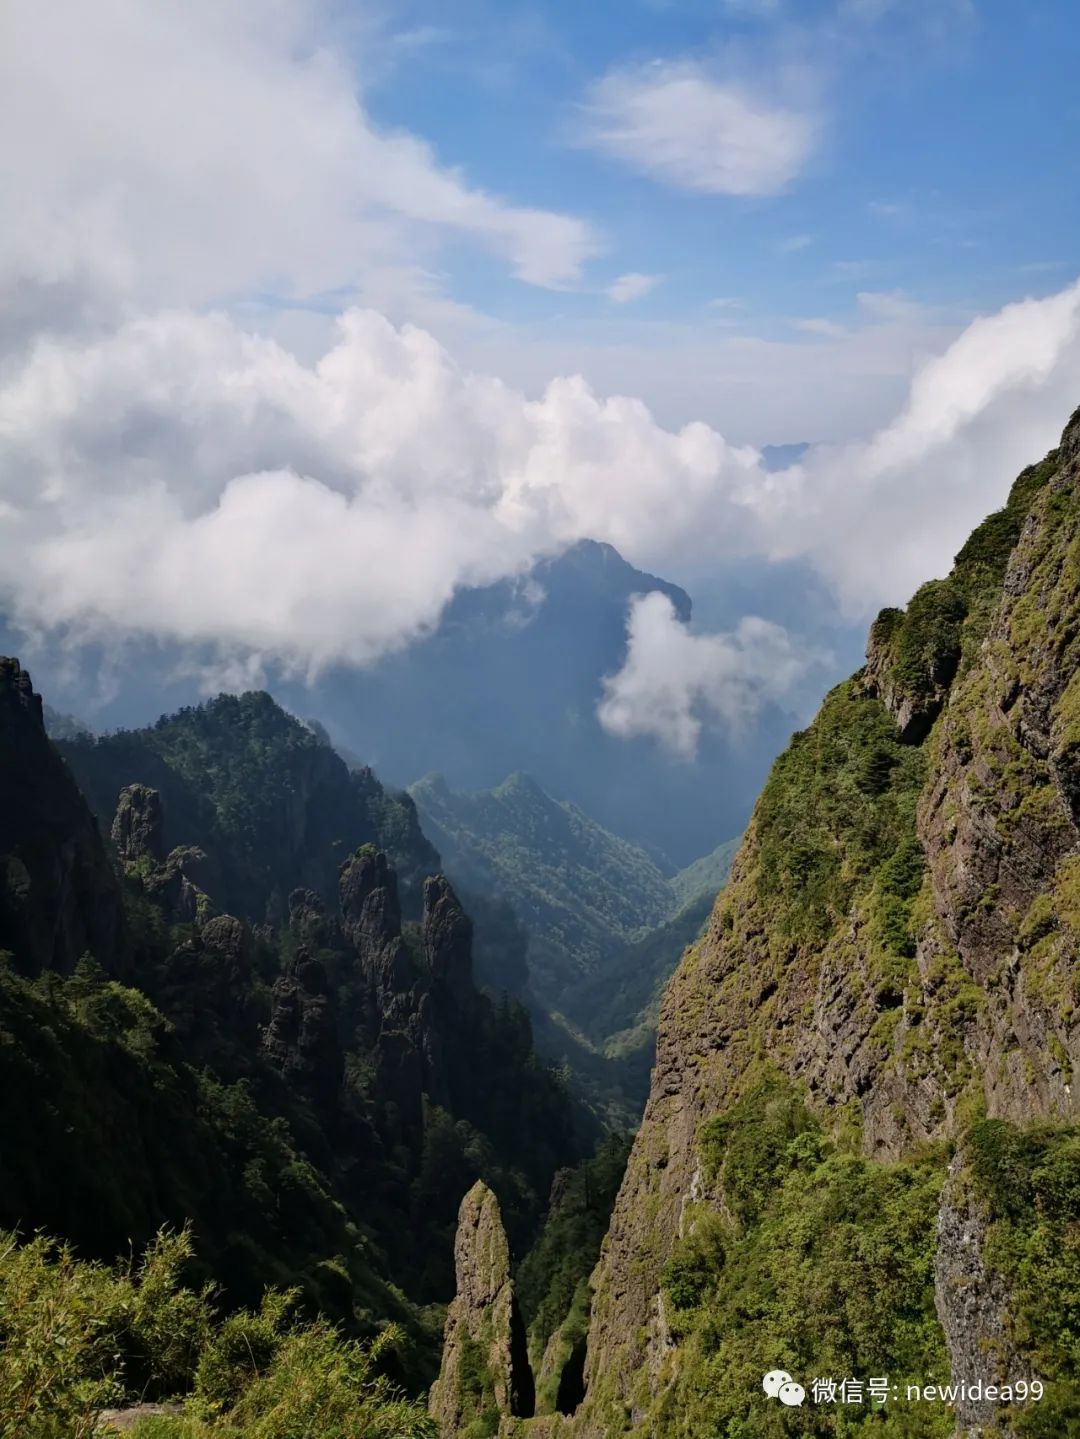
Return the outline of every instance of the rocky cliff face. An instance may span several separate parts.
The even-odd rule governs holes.
[[[835,690],[774,768],[704,940],[686,957],[664,1000],[652,1090],[594,1281],[584,1400],[575,1427],[585,1435],[714,1433],[773,1434],[774,1414],[751,1377],[781,1364],[806,1382],[824,1361],[951,1369],[954,1380],[1042,1377],[1066,1382],[1076,1361],[1040,1318],[1020,1256],[1057,1236],[1066,1255],[1061,1283],[1080,1283],[1073,1210],[1046,1177],[1080,1187],[1073,1071],[1080,1058],[1076,962],[1080,925],[1080,424],[1073,420],[1058,451],[1020,477],[1007,506],[972,535],[949,578],[923,587],[906,612],[887,611],[873,628],[866,670]],[[851,1299],[816,1285],[798,1303],[798,1266],[781,1267],[756,1316],[750,1296],[794,1218],[785,1207],[804,1183],[801,1263],[837,1283],[808,1213],[825,1192],[834,1200],[828,1225],[855,1224],[846,1285],[874,1282],[869,1256],[894,1186],[911,1191],[895,1212],[916,1227],[890,1237],[892,1273],[880,1305],[854,1323]],[[1021,1405],[959,1405],[962,1432],[1021,1432]],[[891,1305],[919,1343],[868,1339]],[[953,1414],[907,1416],[905,1433],[951,1433]],[[877,1212],[860,1215],[848,1178],[857,1171],[864,1189],[881,1188]],[[831,1432],[828,1410],[805,1409],[806,1433]],[[740,1311],[729,1274],[752,1253]],[[1060,1385],[1053,1424],[1080,1422]],[[1068,1128],[1030,1139],[1045,1120]]]
[[[447,1312],[441,1371],[431,1392],[429,1408],[438,1425],[441,1439],[457,1439],[465,1434],[493,1434],[503,1418],[532,1416],[533,1384],[527,1353],[527,1342],[510,1274],[509,1249],[495,1195],[479,1181],[462,1200],[455,1243],[456,1294]]]
[[[331,1112],[336,1104],[343,1076],[343,1062],[332,998],[323,965],[301,948],[286,974],[276,981],[273,988],[271,1017],[264,1036],[263,1047],[267,1056],[294,1089],[312,1100],[322,1113]]]
[[[116,972],[125,967],[124,925],[119,893],[97,826],[90,817],[70,773],[45,734],[40,696],[34,693],[30,677],[14,659],[0,658],[0,863],[0,949],[12,952],[20,969],[33,973],[48,967],[68,974],[82,955],[89,951],[105,969]]]

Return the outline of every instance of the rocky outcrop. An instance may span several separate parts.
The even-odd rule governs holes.
[[[333,1112],[342,1082],[344,1067],[332,998],[324,966],[301,949],[287,971],[273,986],[271,1016],[263,1038],[263,1051],[290,1085],[324,1112]]]
[[[457,1439],[473,1421],[484,1421],[490,1434],[501,1419],[531,1416],[534,1404],[533,1381],[529,1367],[525,1332],[511,1280],[509,1250],[496,1197],[484,1183],[478,1181],[461,1202],[455,1243],[456,1295],[448,1309],[440,1374],[430,1393],[429,1409],[437,1423],[441,1439]]]
[[[935,1302],[951,1360],[953,1381],[970,1387],[974,1381],[1001,1385],[1032,1377],[1011,1336],[1009,1288],[1000,1274],[988,1265],[985,1252],[988,1228],[986,1213],[967,1184],[958,1163],[954,1162],[943,1194],[939,1213],[935,1273]],[[1001,1405],[982,1398],[969,1400],[966,1388],[956,1407],[958,1439],[974,1439],[1000,1431]]]
[[[926,737],[945,702],[961,659],[960,631],[964,615],[959,597],[946,596],[945,606],[936,605],[932,624],[919,627],[919,597],[907,612],[891,608],[882,611],[872,627],[866,653],[867,664],[859,681],[864,692],[880,699],[895,720],[899,736],[905,743],[918,744]],[[902,635],[906,644],[902,662],[898,662],[898,637]],[[938,598],[941,586],[935,582],[925,588]],[[920,593],[926,608],[926,591]],[[918,633],[920,627],[931,633]]]
[[[327,912],[323,899],[314,891],[303,887],[291,892],[288,901],[288,926],[301,942],[313,948],[331,947],[339,941],[337,926]]]
[[[0,748],[5,758],[0,770],[0,950],[11,951],[17,968],[33,974],[47,967],[68,973],[87,951],[109,972],[126,973],[124,926],[120,894],[99,832],[67,768],[45,734],[41,700],[17,660],[0,657]]]
[[[441,993],[460,1002],[473,993],[472,956],[473,926],[444,875],[428,877],[423,886],[423,917],[422,922],[424,951],[433,986]]]
[[[164,809],[159,791],[145,785],[136,783],[125,786],[120,792],[111,828],[111,837],[119,858],[130,881],[138,885],[172,922],[193,925],[212,916],[213,906],[203,886],[215,882],[214,868],[200,847],[189,845],[177,847],[163,857]]]
[[[163,859],[163,814],[159,791],[141,784],[131,784],[121,790],[111,829],[111,837],[121,861],[136,862],[144,859],[156,864]]]
[[[97,737],[77,734],[58,743],[92,809],[105,829],[112,823],[118,791],[136,782],[159,791],[164,812],[164,851],[195,845],[207,855],[214,874],[195,881],[221,909],[256,923],[285,924],[288,894],[299,887],[313,890],[332,905],[342,857],[366,841],[388,852],[401,875],[405,914],[414,919],[419,913],[419,878],[438,869],[438,857],[421,833],[412,801],[386,791],[370,771],[352,771],[327,742],[263,693],[223,696],[162,719],[150,727]]]
[[[393,1005],[394,1000],[410,991],[413,975],[408,954],[402,939],[402,921],[396,874],[384,853],[367,844],[341,866],[339,880],[339,896],[343,927],[384,1007]]]

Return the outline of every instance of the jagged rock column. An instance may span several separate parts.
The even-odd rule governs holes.
[[[479,1180],[462,1200],[455,1243],[456,1295],[448,1309],[440,1374],[430,1393],[429,1409],[438,1424],[442,1439],[455,1439],[473,1420],[531,1416],[534,1405],[534,1386],[527,1355],[526,1336],[510,1277],[509,1249],[496,1196]]]
[[[163,812],[159,791],[135,782],[126,786],[119,793],[118,802],[111,828],[111,837],[121,859],[126,862],[135,862],[145,858],[156,864],[163,860]]]
[[[333,1111],[343,1078],[344,1064],[338,1038],[332,998],[323,965],[301,948],[287,973],[276,981],[273,988],[271,1017],[263,1038],[264,1052],[292,1086],[325,1112]]]

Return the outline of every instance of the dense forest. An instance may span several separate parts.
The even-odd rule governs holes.
[[[15,660],[0,665],[0,847],[5,882],[0,897],[0,1223],[37,1247],[7,1252],[2,1319],[10,1403],[3,1435],[63,1435],[96,1406],[192,1390],[191,1424],[262,1435],[293,1433],[276,1413],[302,1365],[326,1368],[328,1417],[352,1384],[396,1432],[391,1390],[418,1395],[436,1369],[442,1308],[453,1292],[453,1236],[459,1196],[481,1178],[498,1193],[517,1253],[537,1234],[555,1172],[583,1159],[590,1123],[534,1049],[522,1004],[480,992],[472,972],[472,926],[419,828],[411,801],[385,791],[369,771],[349,769],[320,736],[259,694],[225,698],[173,715],[146,731],[48,741],[39,698]],[[255,1334],[266,1358],[244,1375],[206,1379]],[[63,1365],[39,1337],[55,1321],[54,1348],[71,1327]],[[29,1362],[60,1365],[47,1382],[17,1368]],[[90,1296],[58,1311],[57,1294]],[[84,1308],[103,1306],[102,1335]],[[182,1314],[185,1334],[167,1335]]]

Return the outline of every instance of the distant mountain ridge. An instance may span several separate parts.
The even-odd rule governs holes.
[[[610,833],[576,806],[552,799],[530,775],[517,771],[492,791],[454,792],[441,776],[430,776],[409,788],[424,830],[443,853],[447,866],[465,885],[507,898],[530,932],[530,980],[534,992],[546,1006],[558,1008],[569,985],[589,973],[624,942],[666,920],[674,901],[668,877],[646,852]]]
[[[361,671],[338,669],[322,678],[313,691],[290,683],[274,683],[275,693],[296,713],[317,713],[337,744],[367,759],[384,780],[406,788],[426,774],[441,773],[453,791],[491,790],[516,771],[528,772],[546,792],[570,800],[603,827],[648,852],[660,869],[678,869],[741,830],[769,763],[791,733],[793,719],[777,707],[765,707],[750,731],[736,740],[707,727],[693,761],[673,757],[651,737],[622,738],[605,731],[596,713],[604,694],[604,679],[619,672],[626,658],[628,610],[635,595],[663,593],[683,623],[692,623],[692,600],[682,587],[633,567],[609,544],[582,541],[558,556],[540,561],[526,576],[455,594],[433,634]]]
[[[409,797],[386,790],[368,767],[349,768],[312,727],[292,717],[263,691],[240,696],[226,695],[159,719],[153,726],[98,736],[76,733],[53,738],[103,827],[110,825],[120,789],[134,781],[155,788],[162,796],[166,847],[197,846],[236,906],[249,918],[282,920],[291,889],[307,886],[332,901],[336,888],[338,866],[355,844],[372,841],[388,852],[410,894],[426,874],[437,872],[439,857],[421,832]]]
[[[427,773],[441,772],[454,789],[491,789],[516,769],[531,773],[547,792],[568,798],[608,829],[647,850],[661,865],[684,866],[742,828],[769,764],[795,726],[791,714],[767,705],[747,732],[736,738],[708,726],[693,761],[671,756],[652,736],[618,737],[605,730],[597,717],[606,679],[626,662],[628,613],[633,597],[655,592],[668,596],[680,621],[693,624],[693,606],[685,588],[632,566],[611,545],[583,540],[515,578],[456,592],[432,632],[362,669],[332,667],[310,683],[268,666],[264,685],[291,714],[311,716],[325,727],[339,751],[361,757],[388,784],[405,787]],[[67,650],[63,667],[50,648],[31,653],[29,660],[46,693],[97,730],[147,728],[147,721],[201,701],[200,660],[212,672],[221,655],[192,653],[170,645],[131,644],[119,661],[90,645],[81,652],[81,672]],[[720,604],[711,604],[706,627],[724,629],[747,611],[738,587]],[[19,636],[0,619],[0,646],[19,647]],[[100,675],[107,667],[116,694],[109,700],[100,694]],[[53,737],[65,737],[73,729],[57,718]]]
[[[639,848],[609,832],[573,804],[553,799],[533,778],[518,771],[491,791],[454,792],[441,776],[430,776],[410,788],[424,832],[439,848],[446,870],[463,894],[479,893],[506,906],[523,927],[527,944],[528,998],[542,1051],[568,1064],[592,1105],[606,1111],[610,1120],[633,1124],[647,1087],[660,993],[687,946],[697,938],[728,873],[737,841],[729,841],[682,870],[673,872]],[[484,953],[485,916],[478,916],[478,950]]]

